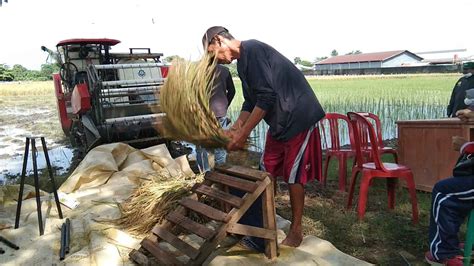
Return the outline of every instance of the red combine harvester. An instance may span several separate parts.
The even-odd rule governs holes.
[[[113,39],[70,39],[61,41],[57,45],[57,53],[43,46],[41,47],[62,65],[59,73],[53,75],[59,116],[62,128],[65,134],[69,136],[73,145],[87,151],[99,144],[120,141],[125,141],[132,145],[160,141],[156,128],[161,115],[159,108],[159,100],[157,96],[167,74],[169,67],[160,61],[161,53],[151,53],[150,48],[130,48],[129,53],[114,53],[110,52],[111,47],[121,42]]]

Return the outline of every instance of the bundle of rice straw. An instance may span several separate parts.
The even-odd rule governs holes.
[[[209,148],[218,148],[225,147],[229,140],[226,136],[210,107],[210,103],[211,92],[213,85],[216,63],[216,61],[212,55],[205,54],[201,60],[197,62],[192,62],[184,60],[174,60],[168,74],[167,79],[159,94],[161,109],[166,115],[162,120],[162,128],[159,129],[165,138],[176,140],[181,140]]]
[[[127,200],[119,206],[122,214],[121,218],[115,220],[115,224],[126,229],[132,234],[140,236],[148,234],[157,223],[161,223],[169,213],[175,209],[178,205],[179,200],[191,194],[191,189],[194,184],[203,180],[203,176],[199,175],[195,176],[191,179],[185,179],[185,175],[177,177],[171,177],[164,172],[158,172],[146,178],[151,180],[143,182]]]

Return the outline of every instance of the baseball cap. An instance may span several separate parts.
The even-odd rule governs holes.
[[[212,26],[214,27],[210,27],[205,33],[202,39],[203,48],[206,49],[208,45],[212,42],[212,39],[217,35],[224,32],[228,32],[228,31],[225,27],[219,26]]]

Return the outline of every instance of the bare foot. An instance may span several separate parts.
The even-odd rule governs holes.
[[[303,236],[301,230],[291,230],[291,228],[288,234],[284,240],[280,243],[283,245],[294,247],[299,247],[303,239]]]

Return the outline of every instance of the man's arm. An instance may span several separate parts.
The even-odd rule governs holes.
[[[251,113],[247,111],[241,111],[241,112],[238,118],[231,127],[230,129],[233,131],[235,131],[241,129],[249,117]]]
[[[239,121],[245,120],[241,127],[236,129],[232,135],[232,139],[227,146],[227,150],[236,150],[244,148],[247,140],[251,132],[255,126],[266,116],[266,111],[256,106],[251,113],[246,112],[242,112],[238,119],[236,123],[238,125]],[[240,120],[242,116],[243,120]],[[246,119],[244,118],[246,115]]]

